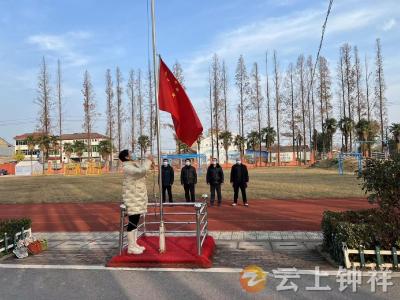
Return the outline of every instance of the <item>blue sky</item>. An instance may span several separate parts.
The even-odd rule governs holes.
[[[105,133],[104,116],[105,106],[104,75],[107,68],[114,70],[119,65],[126,81],[130,69],[147,69],[148,51],[147,0],[127,1],[100,1],[0,0],[0,135],[10,141],[17,134],[31,131],[36,127],[38,107],[33,103],[36,96],[36,81],[42,56],[46,56],[51,72],[51,79],[54,84],[57,58],[61,60],[63,68],[63,84],[65,104],[65,131],[77,132],[82,130],[82,97],[80,92],[83,74],[86,69],[90,72],[94,86],[98,112],[102,114],[96,123],[96,132]],[[156,4],[157,24],[157,43],[158,51],[170,67],[177,59],[182,64],[188,93],[198,111],[203,124],[207,126],[208,76],[208,67],[212,54],[216,53],[227,62],[229,74],[232,123],[236,124],[234,106],[236,97],[233,79],[237,60],[240,54],[244,55],[249,71],[256,60],[264,71],[265,51],[277,49],[280,66],[282,71],[302,53],[315,55],[319,41],[321,27],[329,1],[286,0],[280,1],[265,0],[197,1],[171,0],[167,1],[157,0]],[[400,45],[400,7],[397,0],[335,0],[326,34],[326,40],[321,54],[328,58],[334,77],[340,44],[347,42],[358,46],[362,59],[367,53],[371,70],[373,66],[375,39],[380,36],[382,42],[390,122],[400,122],[400,55],[398,49]],[[173,144],[165,134],[164,145],[170,149]]]

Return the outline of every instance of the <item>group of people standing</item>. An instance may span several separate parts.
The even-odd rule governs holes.
[[[146,175],[148,171],[154,167],[154,158],[150,155],[144,160],[139,161],[133,153],[128,150],[124,150],[119,153],[119,158],[123,165],[124,174],[122,200],[125,206],[129,221],[127,228],[127,234],[128,244],[127,253],[137,255],[144,252],[146,248],[137,243],[138,231],[138,225],[141,215],[147,212],[148,199],[146,183]],[[221,166],[218,163],[217,159],[213,159],[207,170],[206,181],[210,188],[210,205],[213,206],[215,201],[215,194],[217,194],[218,206],[222,204],[221,186],[224,182],[224,173]],[[231,169],[230,178],[234,191],[234,201],[231,205],[236,206],[238,197],[239,189],[241,189],[244,205],[248,206],[246,194],[247,183],[249,182],[248,172],[246,166],[238,159]],[[197,173],[195,168],[191,165],[191,161],[187,159],[184,166],[181,170],[181,174],[180,179],[185,191],[185,198],[187,202],[195,202],[195,186],[197,183]],[[174,170],[169,164],[168,160],[164,159],[161,170],[162,190],[162,198],[164,203],[166,200],[166,193],[168,193],[169,202],[173,202],[172,193],[172,186],[174,183]]]
[[[242,164],[240,159],[237,159],[235,164],[231,167],[230,179],[234,192],[234,197],[232,206],[236,206],[239,195],[239,188],[241,192],[244,205],[248,207],[246,192],[247,185],[249,181],[249,177],[247,167],[243,164]],[[206,178],[206,182],[210,187],[210,205],[214,207],[215,197],[217,194],[217,205],[221,207],[222,201],[221,185],[224,183],[224,173],[222,168],[215,157],[212,161],[207,170]],[[197,183],[197,173],[195,168],[191,164],[191,159],[185,159],[185,166],[181,169],[180,180],[184,188],[186,202],[195,202],[195,186]],[[162,199],[165,203],[167,191],[168,193],[168,198],[169,202],[173,202],[172,191],[172,186],[174,183],[174,169],[170,165],[168,159],[164,159],[162,169],[161,167],[162,181]]]

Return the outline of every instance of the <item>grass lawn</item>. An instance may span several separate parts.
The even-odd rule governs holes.
[[[122,174],[108,174],[99,176],[46,176],[24,177],[0,177],[0,204],[11,203],[70,202],[112,202],[121,200]],[[354,175],[348,174],[341,176],[337,175],[337,171],[311,168],[269,168],[250,169],[250,179],[248,194],[248,199],[300,199],[323,198],[342,198],[361,197],[365,196],[360,187],[360,182]],[[227,181],[223,186],[223,199],[232,199],[233,195],[232,187],[229,183],[229,170],[225,170],[225,174]],[[196,194],[209,193],[209,189],[205,182],[205,175],[202,174],[196,187]],[[183,199],[184,195],[183,187],[176,181],[173,190],[175,199]],[[153,176],[151,173],[148,177],[148,189],[149,197],[152,198],[153,192]],[[177,171],[175,177],[180,177]],[[158,190],[157,184],[154,190]]]

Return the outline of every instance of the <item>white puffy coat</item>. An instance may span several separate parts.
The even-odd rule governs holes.
[[[127,211],[128,215],[138,214],[142,214],[147,212],[148,197],[147,193],[146,182],[146,175],[147,171],[151,168],[151,160],[147,160],[142,163],[135,161],[129,161],[123,162],[123,170],[124,174],[123,187],[123,196],[122,196],[124,204],[127,206]]]

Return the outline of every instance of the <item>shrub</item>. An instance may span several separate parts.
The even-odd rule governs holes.
[[[0,239],[4,239],[4,233],[7,233],[7,236],[13,238],[16,233],[20,232],[22,228],[27,229],[31,227],[31,220],[26,218],[22,218],[20,219],[19,219],[0,220]]]

